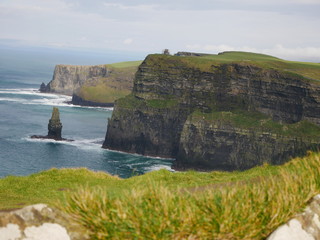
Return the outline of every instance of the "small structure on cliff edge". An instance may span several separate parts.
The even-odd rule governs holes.
[[[59,109],[55,107],[53,107],[52,116],[48,124],[48,134],[47,136],[35,135],[31,136],[31,138],[42,139],[53,139],[57,141],[63,141],[61,140],[70,141],[74,141],[62,138],[61,134],[62,128],[62,123],[60,122],[60,118]]]

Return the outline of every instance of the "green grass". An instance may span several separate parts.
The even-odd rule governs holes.
[[[206,187],[190,188],[184,182],[179,189],[175,189],[164,180],[159,182],[156,178],[145,176],[147,181],[142,185],[138,183],[116,197],[108,192],[106,188],[82,188],[76,193],[68,197],[64,208],[77,221],[91,231],[91,239],[264,239],[277,227],[287,221],[303,208],[311,197],[320,192],[320,158],[319,154],[310,154],[307,158],[297,159],[260,176],[236,182],[226,181],[222,184],[212,184]],[[176,181],[176,185],[180,185],[182,181]],[[203,175],[210,175],[204,172]]]
[[[318,141],[320,140],[320,127],[310,122],[306,121],[302,121],[292,124],[287,124],[274,121],[269,117],[259,112],[248,112],[244,111],[228,112],[216,112],[204,113],[198,110],[188,117],[193,121],[200,121],[204,120],[210,123],[215,124],[229,125],[234,127],[239,128],[250,130],[257,132],[267,132],[273,134],[277,134],[285,136],[298,137],[310,138],[315,139]]]
[[[126,96],[126,97],[118,99],[117,102],[117,106],[122,107],[120,108],[125,108],[130,109],[139,108],[139,106],[141,106],[145,104],[146,103],[142,100],[137,98],[132,94],[130,94]],[[115,112],[114,113],[115,115]]]
[[[167,99],[154,99],[146,100],[146,105],[153,108],[171,108],[178,105],[178,100],[173,98],[169,98]]]
[[[173,189],[178,189],[182,187],[191,187],[202,186],[210,184],[247,180],[255,177],[262,176],[277,172],[277,166],[265,166],[257,167],[244,172],[218,172],[204,173],[193,171],[172,173],[165,170],[155,171],[139,176],[134,176],[127,179],[123,179],[101,172],[94,172],[83,168],[77,169],[53,169],[26,176],[10,176],[0,179],[0,209],[16,208],[40,202],[42,203],[55,204],[57,200],[61,200],[65,194],[69,194],[75,191],[81,186],[94,187],[98,186],[105,187],[109,194],[113,196],[120,196],[123,192],[128,190],[135,186],[145,186],[151,181],[164,183],[169,187]]]
[[[82,99],[89,101],[101,103],[114,103],[118,99],[124,97],[130,93],[133,86],[133,82],[134,76],[141,61],[134,61],[130,62],[125,62],[110,64],[106,65],[109,72],[107,77],[102,77],[98,79],[89,79],[80,89],[77,93]]]
[[[84,99],[88,101],[91,101],[101,103],[112,103],[116,100],[120,98],[124,97],[129,94],[130,94],[131,91],[127,89],[116,89],[111,87],[106,84],[100,83],[100,84],[93,86],[83,86],[80,90],[78,94]]]
[[[241,172],[216,172],[204,173],[192,171],[171,173],[165,170],[156,171],[127,179],[121,179],[104,173],[89,171],[85,169],[54,169],[23,177],[6,177],[0,180],[0,208],[4,209],[21,207],[29,204],[40,203],[47,203],[63,209],[72,215],[72,217],[91,232],[91,239],[263,239],[278,226],[287,221],[296,213],[302,210],[310,198],[320,192],[320,153],[309,153],[305,158],[297,158],[281,166],[273,166],[265,165]]]
[[[107,66],[110,66],[116,68],[124,68],[133,67],[137,67],[143,62],[141,61],[129,61],[125,62],[122,62],[110,64],[107,64]]]
[[[152,55],[152,58],[147,59],[149,64],[151,64],[155,67],[164,69],[168,68],[172,68],[179,67],[177,68],[189,67],[199,69],[200,71],[204,71],[211,72],[215,70],[214,66],[217,66],[221,64],[225,64],[236,63],[244,65],[251,65],[256,66],[267,69],[274,69],[286,73],[290,73],[297,74],[294,76],[302,77],[307,80],[311,80],[315,83],[320,84],[320,63],[301,62],[293,61],[289,61],[281,59],[271,56],[263,54],[254,53],[246,52],[225,52],[218,55],[211,54],[213,55],[197,56],[187,56],[183,57],[163,55],[158,54]]]

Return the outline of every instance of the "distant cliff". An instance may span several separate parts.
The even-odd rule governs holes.
[[[265,55],[231,52],[215,56],[205,55],[195,56],[185,54],[181,56],[149,55],[140,66],[136,75],[132,94],[117,101],[112,117],[109,122],[105,141],[102,147],[123,151],[155,156],[176,158],[175,167],[180,168],[217,169],[229,170],[247,168],[265,163],[278,164],[285,162],[291,157],[304,154],[307,149],[317,149],[320,145],[320,82],[314,76],[320,77],[320,66],[293,63]]]
[[[106,66],[107,65],[87,66],[65,65],[56,65],[53,76],[53,78],[47,86],[46,89],[47,92],[51,92],[69,95],[71,95],[78,90],[83,86],[85,82],[90,81],[95,82],[97,78],[104,77],[108,76],[108,70]]]
[[[137,61],[138,62],[129,62],[114,64],[90,66],[59,65],[56,66],[54,71],[53,78],[47,85],[43,84],[40,87],[40,91],[69,95],[73,95],[72,103],[82,105],[103,106],[113,104],[116,99],[126,96],[132,90],[133,84],[133,79],[138,66],[141,62]]]

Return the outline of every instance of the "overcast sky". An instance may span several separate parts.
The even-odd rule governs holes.
[[[125,51],[150,52],[160,52],[167,47],[172,53],[178,51],[189,51],[215,53],[231,50],[262,52],[286,59],[315,61],[320,62],[320,0],[174,0],[31,0],[0,0],[0,41],[33,46],[43,46],[63,48],[79,48],[92,50],[105,49]]]

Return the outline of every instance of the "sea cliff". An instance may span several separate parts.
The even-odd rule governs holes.
[[[105,77],[108,75],[108,68],[104,65],[90,66],[68,65],[64,65],[60,64],[56,66],[53,75],[53,77],[46,87],[46,92],[51,92],[68,95],[72,95],[75,91],[79,90],[81,86],[83,86],[85,82],[90,81],[95,81],[96,78]]]
[[[109,122],[105,141],[102,147],[146,155],[176,158],[175,166],[180,169],[191,168],[210,170],[215,169],[231,170],[248,168],[265,163],[278,164],[285,162],[291,157],[303,154],[309,149],[317,149],[320,145],[320,69],[320,64],[310,65],[304,63],[298,64],[265,55],[231,52],[218,55],[183,56],[149,55],[140,66],[135,77],[133,90],[131,95],[117,101],[112,117]]]
[[[57,65],[54,70],[53,79],[46,85],[41,83],[40,90],[42,92],[48,92],[69,95],[73,95],[72,103],[77,105],[98,106],[112,106],[116,99],[126,96],[132,89],[134,76],[140,61],[133,62],[127,62],[112,64],[89,66],[65,65]]]

